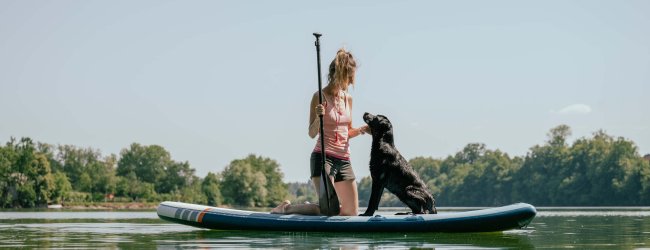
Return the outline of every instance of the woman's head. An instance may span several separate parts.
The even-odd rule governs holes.
[[[331,63],[329,67],[328,84],[332,84],[339,89],[346,91],[348,86],[354,84],[355,71],[357,66],[355,61],[351,53],[347,51],[343,48],[338,50],[338,51],[335,57]]]

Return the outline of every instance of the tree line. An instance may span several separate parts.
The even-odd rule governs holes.
[[[268,207],[288,197],[288,185],[282,182],[282,175],[277,162],[271,159],[253,155],[233,161],[220,173],[209,173],[203,178],[197,177],[193,168],[186,162],[174,161],[168,151],[157,145],[142,145],[134,143],[121,151],[119,156],[115,155],[102,156],[98,150],[67,145],[54,145],[34,142],[29,138],[11,138],[4,146],[0,146],[0,208],[20,208],[43,207],[52,204],[103,202],[154,202],[167,200],[180,201],[218,206],[223,205],[258,207]]]
[[[581,138],[569,145],[567,139],[571,134],[570,128],[564,124],[550,130],[545,144],[532,146],[525,156],[511,156],[499,150],[490,150],[482,143],[471,143],[455,154],[442,159],[435,159],[428,157],[416,157],[409,161],[411,165],[427,184],[436,199],[438,206],[496,206],[520,202],[524,202],[539,206],[650,206],[650,155],[641,157],[634,143],[621,137],[614,138],[603,131],[598,131],[588,138]],[[359,189],[360,204],[365,205],[370,194],[370,178],[366,177],[360,180]],[[382,199],[384,206],[402,206],[397,198],[385,192]]]
[[[11,138],[4,146],[0,146],[0,207],[9,208],[42,207],[52,203],[125,202],[155,202],[169,200],[220,206],[270,207],[286,199],[298,202],[318,200],[310,183],[284,183],[279,164],[275,160],[252,154],[244,158],[231,161],[222,172],[210,172],[203,178],[198,177],[188,162],[174,161],[167,150],[160,146],[134,143],[116,155],[103,156],[98,150],[67,145],[53,145],[33,141],[29,138]],[[623,206],[650,205],[650,161],[641,157],[634,143],[621,137],[615,138],[602,131],[595,132],[592,137],[578,139],[570,145],[567,140],[571,133],[569,126],[561,125],[550,130],[546,143],[533,146],[525,156],[511,156],[499,150],[490,150],[482,143],[471,143],[455,154],[444,158],[416,157],[408,161],[428,185],[439,206],[496,206],[522,201],[538,206]],[[371,177],[358,180],[360,206],[365,206],[370,195]],[[381,206],[403,206],[395,196],[385,191]]]

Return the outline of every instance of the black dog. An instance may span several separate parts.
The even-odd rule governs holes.
[[[427,190],[425,183],[418,177],[416,173],[395,147],[393,137],[393,131],[391,123],[385,116],[379,115],[375,116],[365,112],[363,117],[364,121],[369,125],[372,135],[372,143],[370,163],[370,170],[372,181],[372,190],[367,210],[360,216],[372,216],[377,209],[384,189],[385,188],[395,195],[412,210],[412,214],[419,214],[428,213],[433,214],[437,213],[434,203],[436,203],[432,196]]]

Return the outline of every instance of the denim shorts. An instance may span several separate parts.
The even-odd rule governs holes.
[[[350,161],[328,156],[325,162],[326,170],[330,170],[329,175],[334,177],[334,182],[337,182],[349,180],[355,180],[355,177]],[[322,154],[318,152],[312,152],[310,159],[311,177],[321,177],[322,162],[321,159]]]

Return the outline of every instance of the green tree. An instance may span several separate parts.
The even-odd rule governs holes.
[[[210,206],[217,206],[223,204],[223,199],[221,194],[220,181],[220,177],[216,174],[209,172],[202,182],[201,187],[202,191],[205,195],[207,199],[207,204]]]
[[[54,182],[54,187],[55,187],[52,193],[51,192],[50,200],[57,203],[61,204],[65,202],[69,197],[70,192],[72,192],[72,186],[64,172],[58,172],[53,175]]]
[[[365,207],[367,207],[372,190],[371,191],[372,178],[369,176],[367,176],[362,178],[358,184],[359,200],[359,204],[361,207],[361,212],[365,211]],[[404,207],[405,205],[395,195],[391,193],[387,190],[383,190],[383,192],[380,201],[379,206],[384,207]]]
[[[242,161],[233,161],[230,165],[225,168],[223,172],[222,193],[224,196],[225,203],[234,205],[254,207],[255,206],[266,206],[267,204],[266,198],[268,191],[265,187],[267,182],[266,178],[261,171],[255,171],[251,165]]]
[[[172,160],[170,153],[160,146],[156,145],[144,146],[133,142],[129,148],[121,151],[121,157],[117,164],[117,176],[127,176],[133,172],[139,181],[153,184],[157,193],[172,193],[192,184],[191,182],[194,175],[194,171],[187,162],[178,163]]]
[[[93,186],[90,182],[90,177],[96,178],[97,176],[93,175],[89,168],[94,165],[101,164],[101,153],[97,150],[90,148],[81,148],[71,145],[58,145],[58,153],[56,158],[59,166],[57,169],[61,169],[69,178],[74,190],[85,192],[92,192]]]
[[[116,188],[115,195],[119,197],[130,197],[131,189],[130,181],[127,177],[121,176],[116,176]],[[134,173],[131,174],[135,177]]]
[[[370,176],[364,176],[358,183],[358,193],[359,205],[362,207],[367,207],[371,195],[371,191],[372,179]],[[379,205],[382,206],[382,204]]]
[[[0,151],[0,167],[3,171],[0,178],[4,179],[0,185],[4,199],[0,200],[4,207],[27,207],[46,206],[49,201],[50,195],[54,187],[53,179],[48,161],[46,156],[36,150],[36,146],[30,138],[21,138],[20,142],[17,142],[12,138],[8,144]]]
[[[518,200],[526,201],[539,205],[576,205],[583,206],[606,205],[643,205],[646,200],[644,191],[647,181],[646,176],[648,165],[638,153],[635,144],[622,138],[614,138],[601,131],[595,132],[591,138],[581,138],[577,140],[569,147],[565,139],[571,133],[567,125],[553,128],[549,134],[549,139],[545,145],[533,147],[525,159],[522,168],[514,175],[516,179],[514,197]]]
[[[572,153],[571,176],[565,179],[566,185],[560,187],[568,191],[567,195],[573,198],[572,202],[578,205],[640,205],[642,193],[642,173],[643,161],[633,143],[620,137],[616,139],[601,131],[594,133],[593,138],[583,138],[576,141],[571,149]]]
[[[77,190],[83,192],[87,192],[92,193],[93,191],[93,180],[91,179],[90,174],[86,172],[83,172],[78,176],[78,180],[76,181],[77,185]]]
[[[479,186],[484,192],[481,205],[492,206],[504,205],[513,202],[512,197],[512,189],[514,182],[513,175],[518,172],[521,166],[522,162],[521,158],[517,158],[511,159],[508,154],[504,153],[499,150],[488,150],[482,160],[485,165],[485,168]]]
[[[161,183],[166,176],[166,168],[173,163],[172,162],[170,155],[163,147],[157,145],[143,146],[134,142],[128,149],[123,149],[120,154],[122,156],[118,162],[117,173],[118,176],[126,176],[133,172],[138,180],[149,183]]]
[[[491,206],[509,203],[512,199],[513,174],[520,170],[522,158],[511,158],[506,154],[498,150],[488,150],[484,144],[476,143],[470,143],[457,153],[442,160],[422,157],[413,158],[409,162],[414,169],[427,184],[438,205],[449,206]]]
[[[161,193],[169,193],[176,190],[179,190],[189,185],[193,182],[195,175],[195,170],[191,168],[188,162],[175,162],[171,161],[173,162],[169,162],[165,169],[166,173],[161,182],[157,186],[157,191]]]
[[[25,173],[26,181],[22,183],[20,190],[25,191],[24,195],[31,195],[32,189],[35,195],[33,203],[23,204],[23,206],[31,207],[34,206],[46,206],[49,200],[50,193],[54,187],[53,178],[51,174],[51,170],[46,156],[36,151],[35,145],[31,139],[24,137],[19,145],[19,152],[18,165],[22,172],[20,173]]]
[[[261,173],[266,181],[264,187],[267,191],[266,202],[263,206],[273,205],[282,201],[288,198],[287,184],[283,183],[283,175],[280,169],[280,165],[274,160],[264,157],[251,154],[246,157],[246,158],[233,161],[236,164],[242,163],[243,164],[249,164],[254,172],[258,172]]]
[[[181,200],[185,202],[201,204],[207,204],[208,198],[203,191],[202,187],[202,180],[194,175],[186,186],[184,186],[180,191],[182,198]]]
[[[287,185],[282,182],[282,174],[279,169],[279,164],[274,160],[253,155],[250,155],[243,159],[233,160],[222,173],[223,178],[222,185],[222,193],[225,203],[244,206],[270,206],[278,203],[288,198]]]
[[[640,172],[641,191],[640,192],[640,201],[641,205],[646,205],[650,204],[650,160],[642,159],[641,158],[641,163],[639,164]]]
[[[15,145],[15,138],[11,138],[9,142],[6,143],[6,146],[0,146],[0,207],[11,207],[14,199],[15,193],[15,185],[16,185],[14,176],[15,174],[13,168],[14,168],[13,164],[17,156],[15,150],[14,143]]]
[[[157,192],[156,194],[154,184],[150,183],[144,183],[140,182],[136,187],[138,188],[135,191],[135,201],[155,201],[157,197]]]
[[[134,173],[130,172],[127,176],[123,177],[121,176],[117,178],[117,182],[116,189],[118,195],[131,198],[134,201],[144,201],[151,200],[155,199],[157,194],[155,191],[154,185],[151,183],[139,181]]]
[[[57,147],[51,144],[50,144],[38,142],[36,144],[37,153],[38,152],[44,155],[48,160],[50,165],[51,173],[55,173],[63,171],[63,167],[60,162],[57,158]]]
[[[90,177],[92,175],[92,180],[90,184],[90,187],[87,191],[92,193],[101,194],[96,197],[103,197],[107,194],[111,194],[115,193],[116,187],[116,165],[117,159],[115,155],[109,155],[101,160],[87,166],[86,171]]]
[[[408,161],[411,166],[426,184],[434,198],[438,196],[441,192],[444,185],[444,180],[446,180],[441,171],[441,160],[428,157],[416,157]]]
[[[572,172],[570,163],[571,159],[570,149],[566,142],[567,138],[571,133],[570,128],[564,124],[551,129],[548,135],[549,139],[546,144],[541,146],[537,145],[531,148],[531,152],[525,157],[523,165],[517,176],[518,181],[515,184],[515,190],[525,190],[525,193],[519,193],[517,199],[524,200],[540,205],[558,205],[562,204],[562,189],[559,188],[563,180]]]

